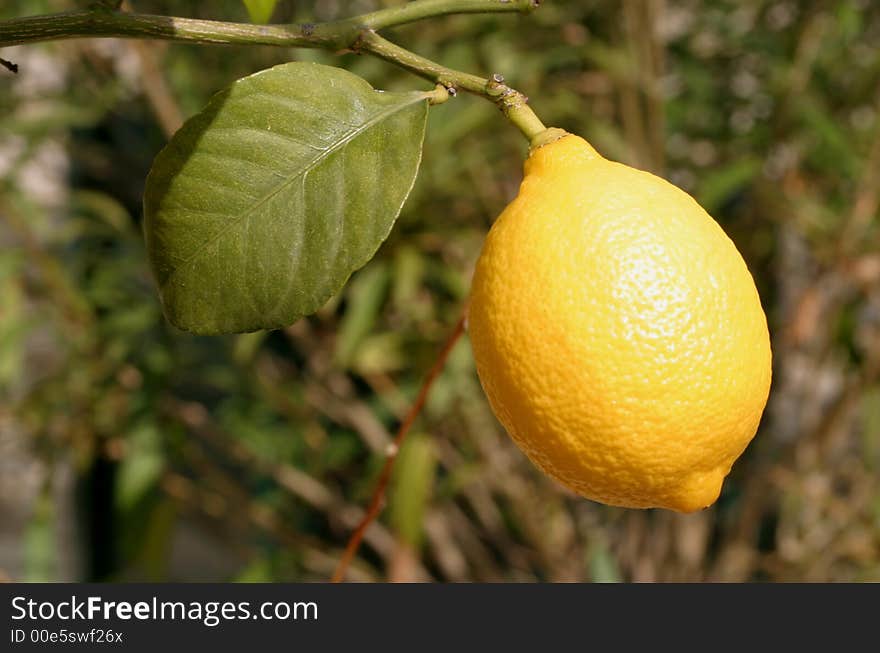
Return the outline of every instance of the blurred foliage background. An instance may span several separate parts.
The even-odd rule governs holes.
[[[263,47],[217,47],[111,40],[77,40],[3,49],[0,55],[20,65],[18,76],[0,69],[0,576],[17,580],[181,580],[299,581],[327,579],[372,490],[387,443],[463,306],[473,265],[490,222],[517,191],[526,144],[487,101],[463,95],[432,110],[421,174],[392,235],[374,259],[322,311],[282,331],[221,338],[190,337],[164,323],[147,265],[140,228],[142,188],[152,158],[179,123],[235,78],[295,58],[348,67],[380,88],[428,88],[426,83],[369,57]],[[694,0],[544,1],[534,14],[445,17],[392,31],[392,39],[446,65],[482,74],[498,72],[526,94],[544,121],[584,135],[609,157],[661,174],[695,195],[734,239],[754,273],[771,324],[775,381],[759,435],[735,466],[715,507],[692,515],[610,508],[574,497],[538,472],[504,435],[482,396],[466,338],[459,342],[396,466],[387,510],[371,530],[349,577],[356,580],[529,581],[880,581],[880,232],[880,4],[866,0],[703,2]],[[390,5],[393,1],[280,0],[273,22],[327,20]],[[240,1],[135,0],[139,12],[247,21]],[[0,18],[72,9],[69,0],[6,0]]]

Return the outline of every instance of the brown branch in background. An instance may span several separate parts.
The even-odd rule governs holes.
[[[301,351],[310,353],[307,362],[309,372],[316,382],[307,388],[305,398],[307,404],[337,424],[353,429],[372,452],[380,452],[386,450],[391,441],[391,435],[366,403],[358,398],[356,391],[350,379],[333,365],[330,357],[321,354],[322,346],[314,332],[303,319],[284,330],[293,345]],[[272,381],[263,384],[275,399],[280,399],[284,394],[269,390],[270,385],[278,386],[278,381]]]
[[[65,318],[71,326],[77,329],[79,335],[93,328],[94,315],[90,306],[78,289],[74,286],[58,259],[52,255],[40,241],[31,225],[15,206],[8,202],[0,201],[0,213],[3,217],[3,222],[12,232],[28,255],[29,259],[38,271],[45,292],[62,312]]]
[[[665,100],[661,85],[661,81],[665,75],[666,61],[666,45],[664,39],[659,32],[659,25],[663,23],[665,8],[665,0],[644,3],[641,18],[644,33],[649,35],[642,46],[646,64],[644,68],[648,78],[644,85],[646,96],[646,110],[653,167],[657,174],[664,174],[666,166],[666,119]]]
[[[0,65],[1,65],[16,75],[18,73],[19,69],[18,65],[12,62],[2,58],[0,58]]]
[[[456,325],[444,344],[434,364],[425,378],[414,402],[402,423],[388,452],[386,459],[366,513],[351,536],[331,580],[335,583],[342,582],[348,568],[357,551],[367,529],[382,510],[386,488],[390,480],[395,460],[410,429],[425,403],[430,389],[444,367],[450,353],[464,331],[467,310],[466,306]]]
[[[183,115],[160,68],[157,54],[151,44],[138,41],[128,44],[137,55],[141,65],[143,91],[154,114],[165,136],[170,139],[183,123]]]
[[[225,493],[203,488],[200,484],[176,472],[166,472],[160,480],[160,488],[178,506],[205,517],[212,522],[230,524],[235,520],[243,520],[244,524],[251,526],[272,537],[285,546],[293,548],[302,553],[303,565],[311,573],[324,575],[334,562],[332,553],[325,551],[321,543],[310,537],[302,535],[286,526],[284,518],[273,509],[255,500],[237,504],[231,508]],[[358,569],[356,578],[360,581],[367,582],[375,580],[374,576],[364,570]]]
[[[262,459],[242,444],[223,432],[213,423],[207,410],[203,405],[195,402],[183,402],[169,398],[162,404],[162,410],[174,419],[185,425],[189,432],[224,455],[225,460],[242,466],[249,472],[272,478],[278,486],[313,509],[320,511],[329,516],[334,514],[346,528],[354,527],[361,520],[363,511],[358,507],[347,503],[334,492],[313,477],[288,464],[281,462],[272,462]],[[387,531],[376,529],[364,536],[371,547],[386,557],[393,544],[393,539]]]
[[[628,0],[622,4],[624,31],[629,62],[625,75],[619,80],[621,116],[634,163],[657,174],[663,175],[665,166],[665,101],[660,87],[665,65],[665,45],[658,31],[664,9],[664,1],[646,2]]]
[[[851,212],[842,229],[838,248],[843,264],[849,263],[849,256],[864,236],[867,228],[871,226],[871,220],[880,205],[880,129],[875,129],[875,135],[858,182]],[[878,96],[876,105],[880,105],[880,94]]]
[[[155,116],[166,138],[170,139],[183,123],[184,119],[183,114],[174,96],[162,70],[157,44],[138,41],[132,41],[128,45],[138,58],[140,64],[142,89]],[[116,3],[124,11],[132,11],[131,3],[127,2]]]

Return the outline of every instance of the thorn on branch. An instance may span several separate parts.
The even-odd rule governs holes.
[[[19,71],[19,66],[13,62],[0,58],[0,65],[1,65],[16,75]]]

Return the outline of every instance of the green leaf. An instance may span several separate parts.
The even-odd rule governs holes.
[[[697,198],[702,207],[711,214],[717,210],[733,194],[749,184],[760,173],[762,165],[760,159],[747,157],[735,160],[723,167],[705,175],[700,184]]]
[[[117,508],[124,513],[130,513],[147,494],[154,489],[164,469],[165,461],[160,433],[154,424],[146,422],[133,428],[126,438],[127,454],[120,464],[116,479],[116,486],[114,496]]]
[[[420,161],[427,114],[427,95],[421,92],[395,93],[377,91],[348,71],[318,64],[288,63],[243,78],[213,98],[207,107],[184,125],[156,159],[147,180],[144,201],[144,222],[147,247],[167,318],[176,326],[202,335],[281,328],[320,308],[375,252],[387,236],[414,183]]]
[[[393,279],[392,300],[396,309],[402,312],[412,311],[414,306],[417,306],[418,294],[424,279],[426,264],[421,254],[415,247],[403,246],[397,251],[394,262],[394,272]]]
[[[263,24],[268,23],[272,15],[277,4],[277,0],[243,0],[243,3],[247,9],[250,19],[254,23]]]
[[[22,376],[25,360],[26,341],[33,328],[32,319],[28,319],[28,303],[20,275],[24,266],[24,257],[17,252],[2,252],[0,256],[0,314],[3,318],[0,322],[0,397],[4,396],[13,386],[14,382]]]
[[[24,581],[29,582],[52,582],[55,578],[57,567],[56,534],[55,526],[56,514],[56,508],[50,485],[46,483],[35,503],[32,515],[28,523],[22,538],[24,557]]]
[[[348,297],[348,306],[339,328],[335,351],[335,362],[344,367],[350,366],[359,346],[372,330],[379,315],[387,293],[390,279],[390,272],[384,262],[379,261],[364,268],[357,276],[346,290]]]
[[[596,583],[617,583],[621,582],[620,574],[617,562],[610,551],[603,544],[599,544],[592,548],[588,561],[592,581]]]
[[[880,471],[880,386],[875,385],[865,390],[861,398],[862,438],[862,457],[869,469]]]
[[[436,456],[431,438],[424,434],[412,434],[402,447],[394,470],[390,495],[389,518],[394,528],[403,540],[417,551],[422,543],[424,518],[431,495],[436,473]]]
[[[405,368],[410,361],[404,353],[404,343],[401,332],[390,331],[366,337],[359,346],[350,368],[360,375],[385,374]]]

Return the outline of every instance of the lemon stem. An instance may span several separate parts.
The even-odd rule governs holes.
[[[526,103],[522,104],[504,111],[506,116],[522,133],[531,144],[537,136],[545,132],[547,128],[534,112]]]
[[[408,50],[389,41],[374,31],[366,30],[352,49],[359,52],[368,52],[386,61],[445,87],[452,96],[460,90],[481,96],[493,102],[530,142],[548,129],[527,104],[528,99],[525,95],[506,84],[502,75],[494,74],[490,79],[449,68]]]
[[[534,135],[530,140],[530,152],[531,152],[545,145],[560,139],[570,134],[563,129],[550,127]]]

